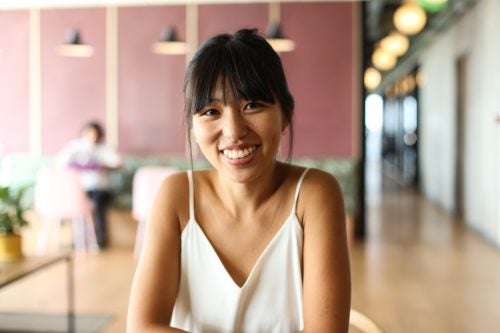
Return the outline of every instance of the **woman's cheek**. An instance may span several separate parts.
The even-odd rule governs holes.
[[[194,136],[196,140],[198,143],[207,142],[211,140],[215,137],[213,126],[211,126],[208,124],[195,124],[197,123],[193,124],[193,130]]]

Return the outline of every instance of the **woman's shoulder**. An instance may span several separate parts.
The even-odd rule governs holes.
[[[197,190],[199,190],[210,176],[210,170],[200,170],[192,171],[180,170],[167,175],[162,183],[158,192],[159,196],[165,199],[175,207],[180,209],[182,212],[189,202],[189,193],[190,189],[189,180],[189,173],[192,173],[192,180],[195,185]]]
[[[187,213],[188,209],[189,187],[188,179],[186,171],[177,171],[166,176],[159,187],[156,196],[156,206],[163,210],[167,210],[177,215],[182,220]]]
[[[211,177],[212,169],[204,169],[195,171],[189,170],[180,170],[172,173],[167,176],[164,180],[161,187],[166,191],[176,193],[189,193],[189,173],[191,173],[191,178],[198,188],[202,183],[204,183]]]
[[[176,197],[181,197],[189,193],[189,177],[188,175],[189,171],[179,170],[180,171],[175,171],[169,174],[164,178],[160,187],[159,192],[164,195],[167,195],[173,199]]]
[[[295,174],[294,178],[299,179],[301,175],[304,175],[297,204],[297,212],[299,216],[304,216],[307,212],[314,211],[321,211],[327,209],[342,209],[343,205],[343,199],[340,186],[334,175],[325,171],[315,168],[306,168],[299,166],[291,166],[291,173]],[[307,169],[307,173],[303,174]]]
[[[330,173],[320,169],[314,168],[305,167],[297,165],[289,164],[288,166],[289,174],[291,178],[298,179],[302,176],[304,176],[303,181],[303,185],[307,188],[311,188],[314,190],[319,190],[330,187],[338,187],[338,182],[335,176]]]

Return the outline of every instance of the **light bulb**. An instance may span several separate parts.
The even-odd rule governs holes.
[[[404,35],[400,33],[396,32],[392,32],[391,34],[382,39],[380,43],[380,47],[384,50],[396,56],[400,56],[407,52],[409,46],[409,42],[408,38]]]
[[[407,2],[401,6],[396,10],[394,14],[393,21],[397,29],[402,33],[406,35],[414,35],[420,32],[425,26],[427,20],[425,12],[421,7],[414,3]]]
[[[395,66],[397,61],[396,57],[392,54],[387,52],[380,48],[377,48],[372,55],[372,62],[374,66],[378,69],[382,71],[386,71],[391,69]]]
[[[372,67],[370,67],[365,70],[364,75],[364,84],[366,88],[367,89],[371,91],[375,90],[380,84],[382,78],[380,72],[376,69]]]

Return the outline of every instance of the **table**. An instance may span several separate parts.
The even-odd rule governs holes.
[[[2,288],[21,279],[60,262],[65,261],[67,265],[67,306],[68,332],[75,332],[74,311],[74,272],[73,259],[71,253],[62,253],[57,255],[47,256],[25,257],[19,260],[11,262],[0,262],[0,288]]]

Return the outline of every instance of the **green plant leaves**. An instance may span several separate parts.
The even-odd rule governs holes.
[[[24,217],[24,213],[28,208],[23,203],[23,198],[26,188],[22,188],[15,190],[8,187],[0,187],[0,234],[9,234],[18,233],[22,227],[28,226],[28,221]]]

